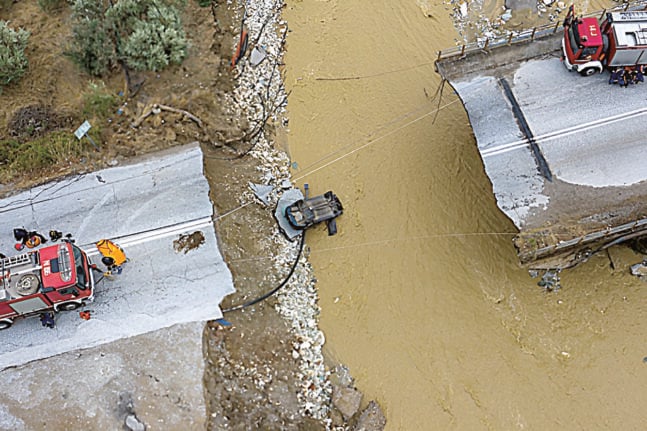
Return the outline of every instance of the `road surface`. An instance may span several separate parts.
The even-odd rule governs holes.
[[[77,311],[58,313],[56,329],[43,328],[37,317],[17,320],[11,328],[0,332],[0,369],[74,350],[86,348],[182,323],[208,320],[223,317],[219,305],[223,298],[234,291],[231,275],[219,252],[212,222],[212,205],[209,199],[209,187],[202,171],[202,153],[198,145],[189,145],[151,156],[135,164],[116,167],[47,184],[0,201],[0,249],[7,255],[16,254],[12,233],[13,227],[23,227],[46,234],[52,229],[72,234],[77,244],[87,251],[93,261],[103,268],[94,243],[103,238],[113,239],[123,247],[129,259],[122,274],[99,282],[95,291],[95,302],[84,308],[91,311],[91,320],[81,320]],[[197,232],[204,236],[204,243],[197,248],[176,250],[173,243],[182,235]]]

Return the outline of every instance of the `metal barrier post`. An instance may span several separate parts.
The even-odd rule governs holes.
[[[489,38],[486,38],[486,41],[483,49],[486,50],[487,50],[489,43]]]
[[[534,26],[531,36],[531,41],[535,41],[534,40],[535,33],[537,28],[535,27]]]
[[[462,45],[461,54],[460,53],[461,57],[464,56],[465,48],[466,50],[466,45],[464,44]]]

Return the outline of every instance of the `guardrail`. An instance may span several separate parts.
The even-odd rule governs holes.
[[[493,48],[510,45],[542,38],[556,33],[559,28],[562,27],[563,22],[559,20],[554,24],[548,24],[536,27],[520,32],[509,32],[508,35],[493,39],[487,38],[482,42],[474,42],[438,51],[437,61],[454,57],[462,57],[472,52],[481,52]],[[647,1],[643,0],[627,2],[613,8],[600,10],[584,15],[586,17],[599,16],[601,20],[607,12],[634,10],[641,8],[647,8]]]
[[[564,251],[573,251],[578,246],[594,243],[613,236],[613,240],[606,246],[616,243],[619,239],[624,240],[639,235],[644,235],[647,231],[647,218],[643,218],[635,221],[598,231],[566,241],[560,241],[559,243],[541,248],[530,252],[523,253],[520,258],[523,262],[527,263],[551,256]]]

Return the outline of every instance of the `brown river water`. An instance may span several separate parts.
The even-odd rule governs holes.
[[[386,411],[389,430],[522,430],[644,430],[647,423],[647,362],[647,284],[629,275],[629,266],[642,258],[627,248],[616,248],[562,274],[562,290],[546,293],[518,263],[511,240],[515,227],[497,208],[464,109],[449,85],[440,100],[435,94],[441,80],[432,67],[437,51],[454,45],[457,34],[445,5],[412,0],[288,1],[284,17],[289,22],[285,81],[290,93],[287,141],[298,185],[308,182],[314,195],[333,189],[346,207],[336,236],[328,237],[324,227],[309,232],[308,242],[320,292],[321,326],[327,337],[326,348],[329,355],[348,365],[366,399],[377,399]]]

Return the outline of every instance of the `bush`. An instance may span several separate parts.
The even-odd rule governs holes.
[[[187,43],[186,38],[177,9],[158,0],[120,0],[115,6],[109,9],[106,15],[119,30],[121,42],[118,48],[118,54],[126,63],[130,67],[136,70],[150,70],[157,71],[163,69],[171,64],[180,64],[187,54]]]
[[[77,63],[94,76],[102,76],[120,62],[136,70],[161,70],[171,64],[179,64],[186,57],[188,45],[178,11],[168,0],[119,0],[112,5],[100,0],[75,0],[73,7],[73,42],[69,54]]]
[[[99,83],[89,82],[89,91],[83,95],[84,105],[83,114],[85,118],[95,118],[104,119],[110,117],[113,113],[114,109],[117,105],[117,101],[116,97],[107,91],[103,82]]]
[[[21,28],[17,31],[10,28],[5,21],[0,21],[0,88],[7,85],[13,81],[19,79],[24,73],[27,67],[28,63],[27,59],[24,53],[29,37],[29,33]]]
[[[74,23],[72,29],[72,44],[66,53],[70,58],[92,76],[102,76],[109,72],[116,62],[114,43],[109,36],[113,31],[106,22],[104,17],[106,8],[102,1],[92,0],[76,0],[72,7]]]
[[[0,167],[0,181],[6,182],[16,177],[27,174],[46,171],[54,172],[54,167],[66,165],[71,161],[78,160],[84,153],[83,145],[72,133],[59,131],[50,133],[38,139],[20,144],[16,140],[0,141],[0,157],[3,163]]]

